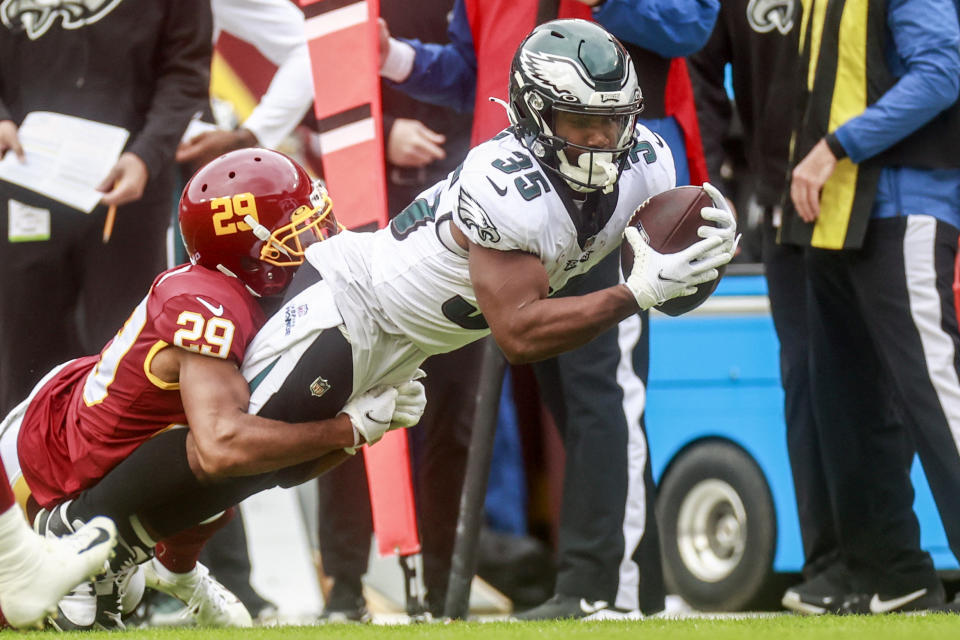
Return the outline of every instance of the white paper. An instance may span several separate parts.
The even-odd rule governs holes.
[[[26,163],[21,163],[14,153],[8,152],[0,162],[0,179],[17,184],[87,213],[91,212],[104,194],[95,189],[106,177],[117,161],[130,133],[123,128],[75,117],[49,112],[31,112],[25,118],[17,133],[26,155]]]

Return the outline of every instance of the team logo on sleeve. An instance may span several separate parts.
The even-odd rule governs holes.
[[[457,210],[457,214],[464,226],[470,229],[475,229],[478,239],[492,243],[498,243],[501,238],[500,233],[477,201],[472,198],[465,190],[461,188]]]
[[[62,21],[62,28],[72,30],[97,22],[114,9],[122,0],[3,0],[0,4],[0,21],[8,28],[15,31],[23,30],[31,40],[36,40],[45,34],[59,17]]]
[[[750,0],[746,10],[749,25],[755,32],[766,33],[776,29],[784,36],[790,32],[794,24],[795,0]]]

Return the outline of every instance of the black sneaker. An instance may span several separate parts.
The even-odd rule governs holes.
[[[624,619],[639,620],[642,616],[638,610],[631,611],[619,609],[602,600],[590,601],[584,598],[557,594],[538,606],[513,616],[514,620],[529,621],[567,619],[588,619],[592,620],[613,619]]]
[[[923,611],[943,607],[945,598],[942,585],[938,583],[933,586],[901,591],[894,594],[881,593],[863,594],[851,594],[846,597],[842,607],[842,614],[878,614],[900,612]]]
[[[78,528],[84,524],[82,520],[77,519],[72,522],[68,522],[67,510],[72,501],[71,499],[50,509],[41,509],[35,517],[33,526],[36,533],[48,538],[57,537],[62,537],[74,532]]]
[[[326,624],[345,623],[369,623],[373,618],[365,606],[365,600],[362,594],[362,586],[351,586],[335,580],[318,622]]]
[[[933,613],[937,613],[960,614],[960,594],[958,594],[953,601],[941,605],[929,607],[929,612]]]
[[[845,597],[850,593],[848,572],[842,563],[832,565],[809,580],[787,589],[782,598],[781,603],[784,608],[799,613],[811,615],[838,614],[842,612]]]

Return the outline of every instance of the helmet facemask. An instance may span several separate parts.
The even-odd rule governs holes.
[[[635,141],[636,114],[609,113],[584,110],[568,111],[555,104],[553,111],[553,125],[542,137],[552,137],[558,142],[554,145],[557,149],[558,169],[572,189],[581,192],[588,192],[601,189],[606,193],[611,191],[624,166],[627,156]],[[605,131],[604,137],[614,142],[613,146],[594,147],[573,142],[568,136],[560,135],[563,123],[557,121],[566,121],[568,131],[571,126],[578,129],[600,129]]]
[[[318,204],[312,208],[305,205],[300,207],[291,214],[290,222],[275,229],[271,233],[265,226],[252,224],[248,221],[254,234],[264,242],[260,254],[260,260],[269,264],[282,267],[295,267],[303,263],[306,248],[316,242],[324,240],[341,230],[332,212],[332,203],[324,188],[316,183],[310,204]]]

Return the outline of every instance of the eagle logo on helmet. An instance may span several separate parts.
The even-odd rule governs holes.
[[[534,80],[541,86],[548,88],[561,100],[568,102],[578,102],[578,89],[586,87],[593,91],[596,87],[590,80],[582,74],[578,65],[571,58],[527,50],[523,50],[520,57],[520,65],[526,75]]]
[[[461,189],[457,211],[459,217],[465,227],[475,229],[479,239],[493,243],[499,242],[501,238],[499,232],[488,216],[483,210],[479,203],[463,189]]]
[[[31,40],[36,40],[45,34],[52,26],[58,17],[62,19],[62,28],[67,29],[77,29],[96,22],[109,14],[122,0],[3,0],[0,4],[0,22],[13,31],[23,29]]]

